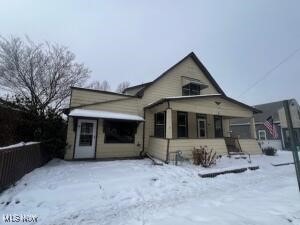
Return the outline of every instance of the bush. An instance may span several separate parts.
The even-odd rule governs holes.
[[[264,154],[270,156],[274,156],[276,154],[277,150],[275,148],[271,147],[267,147],[262,150]]]
[[[214,153],[212,149],[209,151],[207,147],[207,146],[202,147],[201,145],[199,149],[194,148],[196,149],[193,150],[193,163],[196,165],[201,165],[204,167],[209,167],[212,165],[216,164],[216,158],[217,160],[216,153],[215,151]]]
[[[45,114],[38,115],[33,112],[27,111],[23,116],[19,124],[18,129],[18,135],[20,139],[25,142],[34,141],[42,142],[42,146],[48,153],[51,158],[55,157],[60,158],[64,158],[64,149],[66,145],[66,132],[67,124],[60,115],[49,111]]]

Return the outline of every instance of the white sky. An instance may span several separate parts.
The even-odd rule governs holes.
[[[143,82],[151,81],[190,52],[194,51],[229,97],[230,96],[249,104],[256,104],[288,98],[295,98],[300,101],[299,85],[300,81],[300,52],[280,67],[268,77],[244,95],[240,96],[242,92],[293,51],[300,47],[300,2],[296,0],[280,1],[264,0],[253,0],[249,1],[233,0],[219,1],[215,0],[199,1],[157,1],[98,1],[52,0],[46,1],[32,0],[20,1],[10,0],[5,1],[0,0],[0,34],[5,37],[12,35],[24,36],[25,34],[37,41],[49,41],[68,46],[77,56],[77,60],[86,64],[92,71],[92,80],[108,80],[114,90],[119,82],[127,80],[133,85]]]

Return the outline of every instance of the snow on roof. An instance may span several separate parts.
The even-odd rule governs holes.
[[[120,113],[105,111],[94,110],[80,109],[74,109],[70,112],[69,116],[72,116],[77,117],[75,116],[81,117],[85,117],[100,118],[115,119],[124,120],[143,121],[144,121],[143,117],[137,115],[133,115],[129,114]]]
[[[154,104],[158,102],[160,102],[164,100],[180,99],[185,98],[183,99],[190,98],[204,97],[215,96],[220,96],[223,94],[201,94],[203,95],[198,95],[182,96],[171,96],[162,98],[158,100],[154,101],[150,103],[145,106],[146,107],[152,106]]]

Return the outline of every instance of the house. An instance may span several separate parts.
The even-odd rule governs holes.
[[[256,140],[255,127],[253,116],[260,111],[255,108],[228,97],[194,53],[192,52],[151,82],[127,88],[122,94],[111,92],[72,87],[70,103],[68,110],[68,130],[67,139],[68,145],[64,159],[102,159],[138,157],[146,152],[159,159],[166,161],[172,160],[176,151],[181,150],[184,157],[191,157],[194,147],[207,146],[220,154],[226,154],[230,151],[242,151],[253,154],[262,153]],[[251,137],[244,139],[230,138],[230,118],[248,118],[252,129]]]
[[[278,101],[257,105],[254,107],[262,111],[262,113],[254,115],[256,131],[258,141],[262,148],[269,147],[273,147],[277,149],[290,149],[290,140],[289,133],[287,129],[286,117],[285,112],[283,106],[283,101]],[[230,128],[232,132],[233,136],[238,136],[241,138],[250,138],[250,125],[248,121],[242,118],[231,120]],[[295,99],[289,99],[289,104],[296,140],[296,144],[300,145],[300,109],[299,105]],[[264,123],[268,117],[272,116],[273,122],[276,126],[278,137],[276,138],[273,137],[268,130],[264,125]]]

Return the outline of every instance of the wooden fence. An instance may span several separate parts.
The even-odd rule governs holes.
[[[24,145],[22,146],[4,149],[0,149],[0,192],[6,188],[13,184],[21,178],[26,174],[30,172],[36,168],[40,167],[50,160],[49,154],[47,153],[47,149],[45,148],[43,143],[36,143],[34,144]]]

